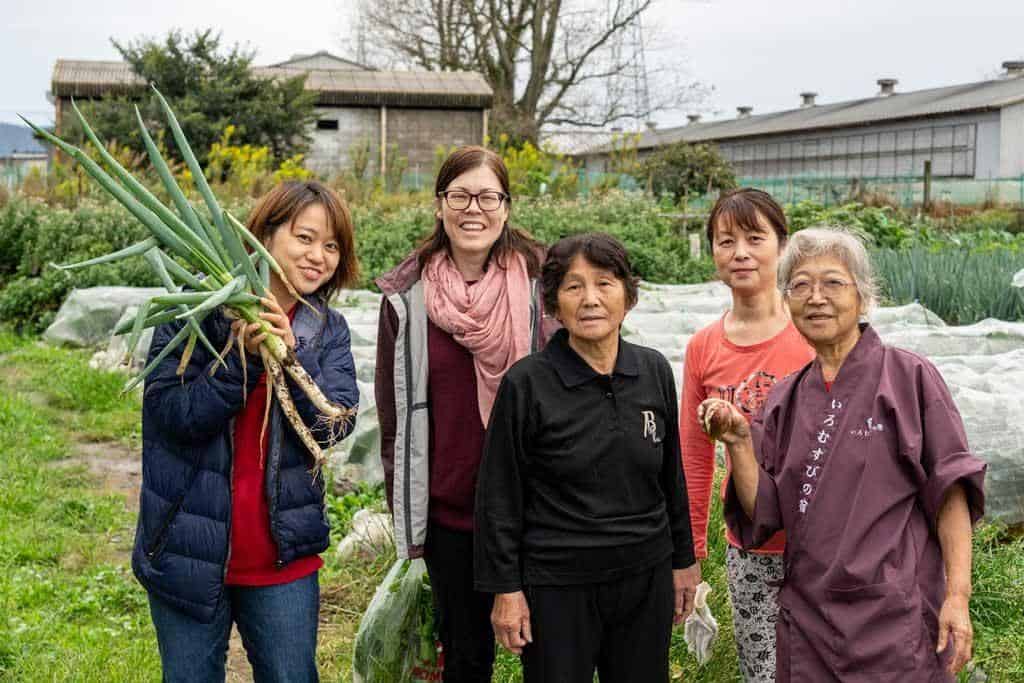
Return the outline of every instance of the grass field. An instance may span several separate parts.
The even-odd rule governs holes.
[[[144,592],[132,577],[128,561],[134,531],[139,443],[138,398],[118,395],[124,376],[89,370],[85,352],[50,349],[27,339],[0,332],[0,681],[159,681],[159,659]],[[976,634],[976,658],[993,682],[1024,681],[1024,543],[994,525],[983,525],[976,534],[975,595],[972,605]],[[321,577],[323,600],[319,658],[324,681],[348,681],[355,632],[362,612],[392,559],[338,563],[331,550]],[[672,680],[720,682],[738,681],[723,563],[724,547],[719,506],[713,509],[709,559],[704,576],[713,587],[712,608],[722,628],[712,661],[700,671],[686,652],[679,632],[673,637]],[[353,512],[363,506],[381,506],[380,491],[363,487],[353,493],[328,501],[336,547]],[[503,683],[520,680],[517,660],[503,653],[499,658],[494,680]],[[237,651],[229,660],[232,680],[244,680]]]

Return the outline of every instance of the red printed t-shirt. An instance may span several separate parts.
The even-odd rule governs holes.
[[[689,499],[695,551],[698,559],[707,558],[707,530],[715,463],[714,445],[702,430],[697,417],[697,408],[705,398],[719,398],[732,402],[751,421],[775,383],[809,363],[816,355],[791,322],[779,333],[770,339],[753,345],[741,346],[732,343],[725,336],[724,317],[694,334],[686,349],[680,416],[680,444]],[[784,532],[780,531],[755,552],[770,554],[783,553],[785,542]],[[727,457],[727,476],[723,481],[720,493],[723,497],[731,468]],[[741,546],[726,528],[727,541],[736,548]]]
[[[263,424],[268,392],[265,372],[260,378],[258,384],[249,394],[244,408],[236,416],[234,432],[234,458],[232,474],[232,510],[229,563],[225,582],[229,585],[256,586],[280,585],[305,577],[319,570],[324,564],[318,554],[299,558],[280,568],[276,566],[278,551],[270,531],[269,509],[264,486],[266,457],[269,451],[269,428],[264,435],[262,457],[258,446]],[[288,316],[293,319],[296,311],[294,306]]]

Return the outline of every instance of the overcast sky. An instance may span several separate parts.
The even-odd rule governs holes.
[[[661,28],[660,49],[682,52],[693,77],[715,88],[704,108],[723,117],[735,116],[735,106],[751,105],[756,114],[798,106],[798,92],[818,91],[820,103],[873,95],[877,77],[898,77],[900,91],[981,80],[996,75],[1003,60],[1024,58],[1024,0],[1009,0],[658,0],[647,21]],[[170,28],[194,29],[212,27],[222,30],[225,43],[244,43],[257,51],[256,64],[267,64],[323,49],[347,56],[339,41],[348,20],[350,3],[343,0],[181,0],[153,3],[131,0],[4,0],[4,22],[0,29],[0,121],[17,121],[16,111],[40,121],[52,121],[53,109],[45,97],[56,58],[117,59],[109,37],[163,36]],[[659,117],[661,126],[685,121],[685,111]]]

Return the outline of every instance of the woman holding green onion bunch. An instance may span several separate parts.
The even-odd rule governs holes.
[[[328,527],[324,513],[324,478],[314,466],[309,450],[276,401],[269,401],[260,344],[272,334],[285,344],[326,399],[343,409],[354,409],[359,401],[348,327],[342,315],[326,306],[330,297],[357,277],[351,216],[342,199],[318,182],[288,182],[275,187],[255,206],[247,227],[279,264],[281,274],[272,272],[260,319],[267,324],[228,319],[220,308],[203,320],[200,327],[216,348],[231,348],[220,363],[206,346],[196,346],[181,368],[182,346],[166,356],[146,379],[143,408],[143,483],[132,569],[148,593],[162,661],[164,681],[223,681],[231,624],[238,626],[256,681],[317,681],[315,655],[319,602],[318,571],[323,564],[318,554],[328,547]],[[308,395],[288,379],[288,391],[299,417],[322,449],[351,431],[351,418],[340,427],[324,420]],[[154,360],[187,322],[177,321],[160,325],[155,331],[149,357]]]

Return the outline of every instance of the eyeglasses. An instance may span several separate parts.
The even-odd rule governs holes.
[[[833,299],[842,294],[845,289],[853,284],[840,279],[831,278],[818,282],[813,282],[809,280],[800,280],[790,283],[785,290],[789,298],[800,301],[810,299],[816,286],[824,298]]]
[[[443,197],[450,209],[460,211],[468,209],[473,199],[476,199],[478,207],[483,211],[490,212],[497,210],[508,196],[504,193],[490,190],[477,193],[472,193],[461,190],[450,190],[437,193],[439,197]]]

